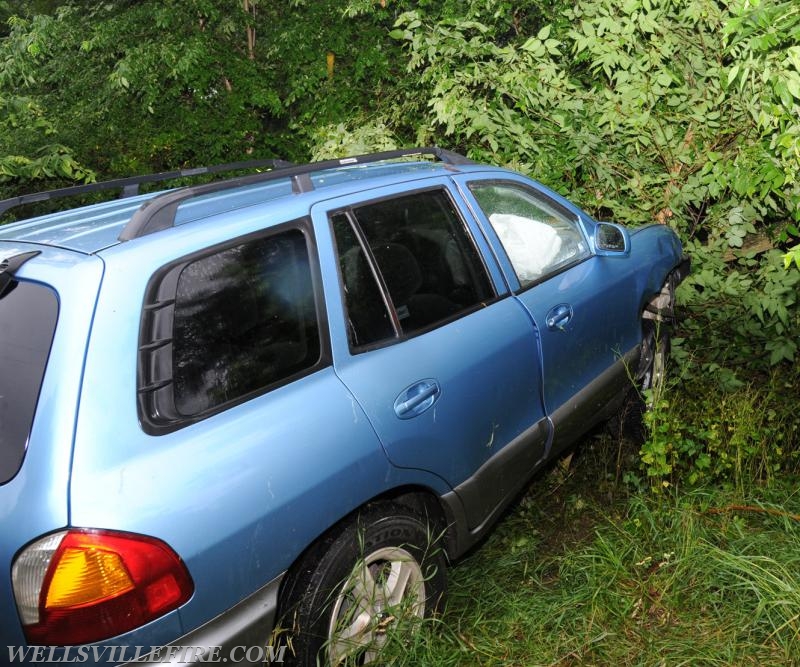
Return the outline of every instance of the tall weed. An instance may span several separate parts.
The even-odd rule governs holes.
[[[640,451],[641,469],[652,488],[663,488],[680,484],[692,486],[714,482],[732,486],[740,490],[754,483],[769,483],[778,471],[795,472],[800,464],[800,434],[796,404],[796,390],[800,373],[797,369],[781,369],[730,390],[714,376],[692,375],[680,381],[669,382],[644,418],[648,436]]]
[[[542,533],[512,555],[508,547],[519,537],[521,528],[537,517],[543,527],[543,509],[535,504],[521,504],[482,548],[451,571],[451,600],[443,617],[426,623],[406,644],[388,646],[387,665],[529,665],[735,665],[792,664],[800,655],[800,523],[792,512],[800,511],[800,499],[793,493],[797,482],[780,479],[770,490],[745,490],[745,494],[705,490],[634,497],[616,508],[590,501],[587,512],[607,512],[580,544],[557,546]],[[554,535],[565,534],[568,523],[561,522]]]

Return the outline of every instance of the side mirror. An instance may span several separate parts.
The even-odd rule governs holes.
[[[628,231],[623,227],[614,223],[604,222],[600,222],[596,225],[594,237],[594,243],[596,254],[601,256],[622,255],[628,254],[630,250],[630,237]]]

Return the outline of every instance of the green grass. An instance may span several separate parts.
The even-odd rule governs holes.
[[[627,496],[619,487],[605,481],[613,475],[600,470],[590,442],[583,445],[590,450],[568,468],[560,466],[538,479],[483,544],[449,570],[449,603],[442,617],[425,623],[412,641],[388,647],[398,655],[391,664],[500,666],[527,665],[783,665],[800,663],[800,520],[800,497],[797,480],[789,477],[774,479],[768,488],[730,491],[700,489],[656,497],[645,495]]]
[[[796,405],[800,367],[789,367],[726,390],[709,378],[695,377],[670,383],[645,418],[649,434],[641,447],[603,435],[586,439],[572,454],[539,476],[480,546],[449,570],[449,603],[440,618],[423,621],[420,631],[387,644],[387,665],[500,667],[558,666],[800,665],[800,428]]]

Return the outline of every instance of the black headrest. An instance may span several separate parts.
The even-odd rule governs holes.
[[[389,290],[392,299],[396,306],[405,305],[411,296],[415,294],[422,284],[423,278],[419,265],[411,252],[403,245],[388,242],[373,246],[372,251]]]

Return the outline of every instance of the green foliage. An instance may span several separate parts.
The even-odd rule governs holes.
[[[17,24],[10,39],[28,40],[27,59],[17,57],[16,64],[31,73],[26,86],[48,108],[65,143],[78,151],[81,158],[109,175],[152,171],[190,162],[223,161],[232,150],[238,157],[254,144],[252,138],[259,128],[258,119],[244,110],[253,101],[263,106],[271,103],[267,96],[247,96],[258,80],[259,70],[246,59],[233,57],[237,28],[243,33],[243,11],[230,17],[219,12],[213,2],[187,2],[144,2],[127,5],[99,4],[91,10],[92,21],[85,22],[85,8],[63,6],[55,16],[37,16],[29,25]]]
[[[786,270],[794,263],[797,268],[800,269],[800,242],[796,246],[789,248],[788,252],[783,257],[783,266]],[[786,230],[785,236],[788,241],[789,238],[796,239],[800,238],[800,230],[794,225],[789,225]]]
[[[793,261],[798,269],[800,269],[800,244],[790,249],[784,256],[784,266],[786,269],[790,269]]]
[[[61,142],[54,123],[34,99],[21,95],[17,91],[35,80],[32,71],[25,66],[25,60],[38,49],[35,40],[23,38],[17,33],[5,38],[4,45],[9,58],[0,65],[0,184],[58,179],[69,181],[88,181],[94,178],[93,172],[82,165],[74,157],[72,151]],[[24,30],[30,24],[20,19],[16,19],[10,22],[15,30]]]
[[[798,160],[800,156],[800,8],[791,0],[781,2],[731,2],[732,17],[725,27],[725,43],[733,64],[728,70],[727,85],[747,95],[758,95],[762,98],[760,103],[750,109],[767,146],[766,152],[772,160],[776,182],[783,176],[784,195],[794,205],[793,212],[796,220],[800,220],[800,164]]]
[[[581,509],[566,501],[578,489],[595,488],[583,478],[564,488],[541,479],[480,549],[450,570],[450,602],[443,617],[429,621],[402,646],[389,644],[386,664],[443,666],[480,664],[484,667],[511,665],[732,665],[793,664],[800,649],[800,578],[798,574],[800,534],[796,480],[789,478],[771,490],[749,488],[742,494],[705,490],[679,495],[611,502],[606,495],[584,496]]]
[[[689,243],[688,248],[694,260],[694,272],[679,290],[679,297],[690,317],[681,324],[681,335],[690,340],[691,354],[677,356],[679,360],[687,363],[690,371],[694,368],[705,373],[718,366],[745,371],[764,370],[784,361],[791,361],[796,357],[800,315],[798,292],[800,288],[800,272],[785,272],[782,252],[770,251],[758,258],[746,253],[734,261],[725,262],[726,243],[717,239],[713,244]]]
[[[68,148],[55,142],[55,131],[38,106],[28,98],[16,96],[0,97],[0,184],[16,180],[28,181],[57,178],[84,181],[93,179],[93,173],[82,166],[76,161]],[[8,136],[14,136],[14,145],[7,141]]]
[[[713,366],[704,369],[704,379],[697,379],[668,387],[644,418],[649,435],[640,451],[640,465],[651,489],[659,490],[676,485],[693,486],[717,483],[731,485],[740,490],[754,481],[770,482],[777,473],[796,472],[800,463],[800,428],[797,421],[794,389],[798,383],[797,372],[777,372],[752,384],[736,386],[730,379],[719,376],[725,369]]]
[[[36,15],[52,13],[61,2],[58,0],[0,0],[0,36],[4,36],[8,34],[9,30],[9,25],[15,17],[29,18]]]
[[[0,130],[0,146],[10,155],[36,156],[44,149],[48,157],[67,155],[101,173],[104,178],[275,155],[294,160],[308,159],[311,137],[320,136],[320,128],[367,113],[382,99],[381,83],[400,71],[399,46],[385,36],[390,15],[346,18],[339,2],[298,3],[287,13],[284,3],[250,0],[250,10],[227,0],[144,0],[137,2],[63,2],[54,12],[11,21],[10,33],[0,44],[0,98],[20,98],[46,114],[48,141],[33,134],[23,142],[17,132]],[[17,170],[19,178],[7,195],[30,187],[26,181],[28,172]],[[68,176],[66,162],[58,176]],[[44,148],[57,142],[58,152]],[[12,151],[1,144],[19,147]]]
[[[486,11],[487,6],[499,8],[502,2],[474,2],[456,16],[444,16],[427,7],[401,13],[391,34],[407,46],[410,72],[419,78],[415,98],[428,101],[416,109],[423,120],[405,132],[431,137],[443,134],[446,142],[466,149],[473,157],[512,164],[576,199],[594,215],[630,224],[663,223],[675,227],[689,245],[696,275],[680,293],[694,317],[687,330],[702,335],[695,350],[704,365],[742,364],[757,371],[796,357],[798,313],[794,279],[776,271],[776,254],[751,249],[751,240],[761,235],[769,246],[780,242],[800,211],[798,200],[800,69],[797,42],[800,20],[795,2],[765,4],[703,0],[677,3],[667,0],[583,0],[555,8],[543,17],[531,3],[519,3],[514,14]]]
[[[273,67],[276,90],[281,101],[281,112],[295,142],[303,142],[306,153],[318,148],[317,137],[321,127],[345,123],[352,128],[358,128],[366,116],[382,105],[387,109],[392,103],[391,87],[404,72],[400,47],[387,37],[388,27],[391,23],[391,11],[376,2],[366,12],[352,11],[347,13],[344,3],[332,0],[299,3],[288,13],[282,2],[263,2],[259,5],[266,21],[259,29],[264,45],[264,57]]]
[[[373,151],[395,150],[401,147],[391,130],[382,123],[373,124],[366,121],[351,130],[344,123],[324,126],[317,130],[312,137],[315,148],[310,158],[314,161],[367,153]]]

